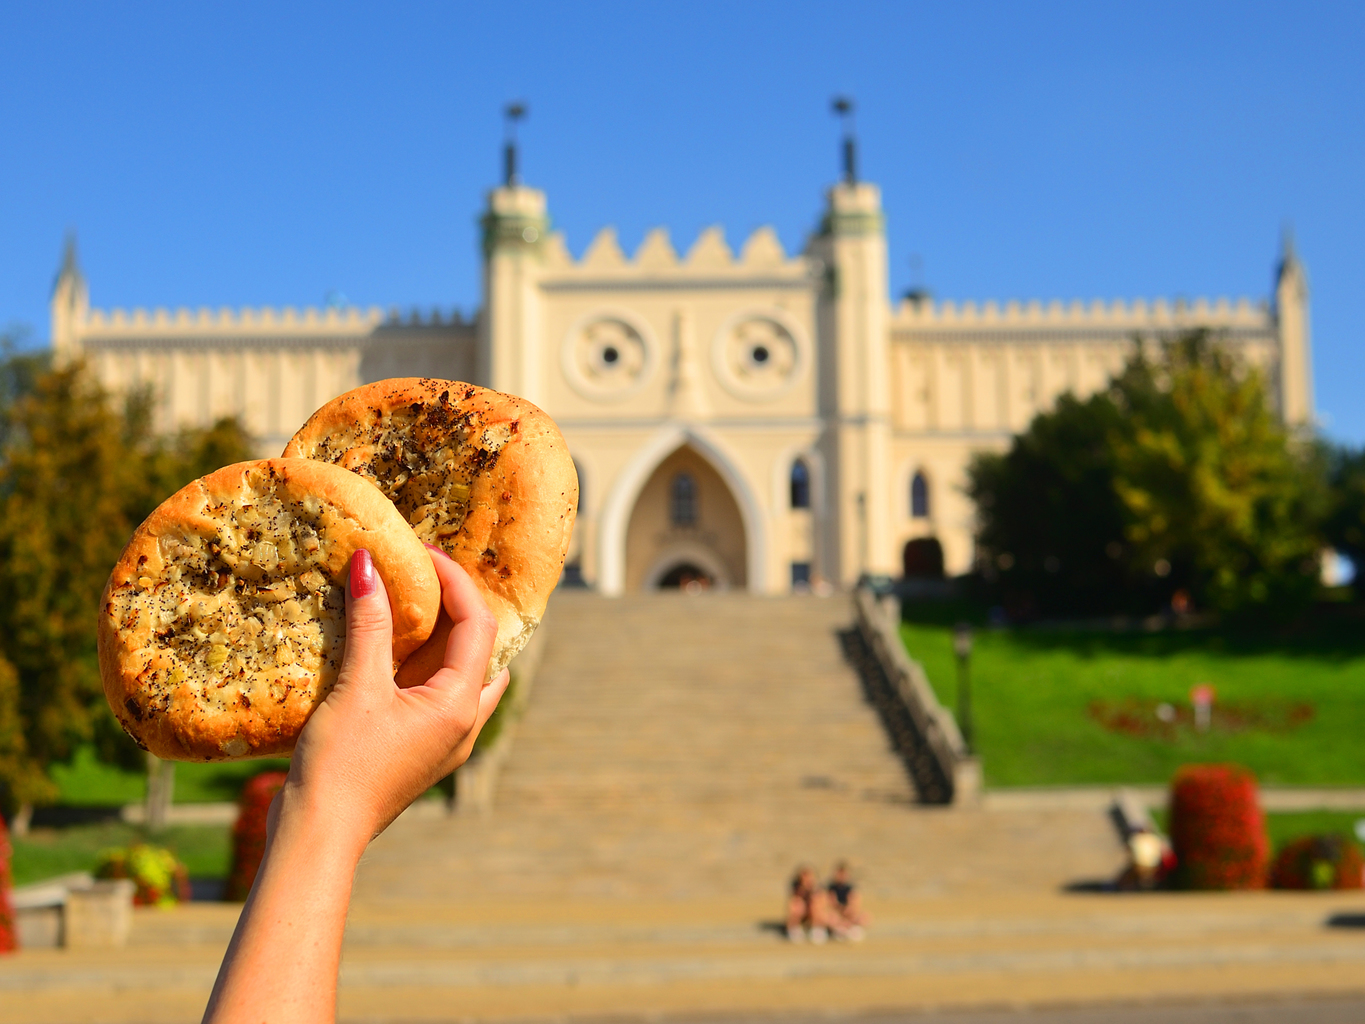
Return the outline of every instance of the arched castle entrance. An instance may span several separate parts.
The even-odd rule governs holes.
[[[745,588],[748,584],[748,555],[743,516],[731,490],[712,464],[690,445],[684,445],[662,460],[640,490],[629,518],[625,541],[625,590],[629,592],[661,588],[716,589]]]

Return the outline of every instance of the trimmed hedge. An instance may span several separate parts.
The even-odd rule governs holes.
[[[1304,837],[1287,843],[1276,858],[1270,873],[1270,886],[1279,889],[1365,889],[1365,860],[1358,846],[1346,836],[1330,834]]]
[[[1187,765],[1178,770],[1172,783],[1169,825],[1172,844],[1178,860],[1173,880],[1177,888],[1204,890],[1260,889],[1266,885],[1269,854],[1264,818],[1259,804],[1256,781],[1251,772],[1240,766],[1228,764]]]
[[[254,776],[244,785],[239,802],[239,814],[233,829],[233,858],[224,898],[229,901],[244,901],[249,894],[264,855],[268,812],[273,797],[283,786],[288,773],[281,771],[269,771]]]
[[[12,880],[11,869],[11,858],[12,848],[9,842],[7,829],[4,819],[0,816],[0,953],[14,952],[18,947],[18,941],[11,897]]]

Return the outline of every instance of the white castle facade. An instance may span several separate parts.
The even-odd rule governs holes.
[[[569,572],[607,595],[692,582],[772,594],[825,582],[846,586],[864,572],[898,574],[907,541],[937,537],[950,575],[973,566],[973,507],[963,492],[968,462],[977,450],[998,450],[1065,391],[1084,396],[1105,386],[1139,337],[1155,338],[1198,326],[1216,330],[1266,374],[1285,422],[1306,425],[1313,416],[1306,280],[1291,251],[1285,253],[1270,302],[961,303],[890,299],[884,224],[878,187],[848,180],[829,189],[822,222],[801,254],[788,255],[771,229],[759,229],[734,253],[718,229],[708,229],[680,256],[662,229],[650,233],[632,257],[623,253],[611,228],[600,232],[579,260],[550,226],[544,192],[514,184],[491,191],[483,221],[483,305],[471,320],[344,309],[101,310],[90,308],[85,280],[70,256],[60,273],[52,301],[52,341],[57,359],[84,358],[110,389],[152,384],[162,429],[239,415],[266,455],[275,455],[316,406],[361,383],[393,376],[429,376],[470,381],[527,397],[557,419],[578,465],[583,494]]]

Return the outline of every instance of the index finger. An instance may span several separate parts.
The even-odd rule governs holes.
[[[462,677],[467,673],[476,673],[480,683],[486,683],[489,663],[498,631],[497,619],[489,609],[483,596],[466,571],[442,551],[428,545],[432,555],[433,566],[441,583],[443,608],[452,624],[442,657],[442,667]]]

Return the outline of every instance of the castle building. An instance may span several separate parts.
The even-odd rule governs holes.
[[[583,497],[568,572],[607,595],[695,583],[773,594],[824,582],[847,586],[863,573],[899,574],[908,541],[937,538],[950,575],[973,565],[973,507],[963,491],[969,459],[980,450],[1000,450],[1065,391],[1084,396],[1104,387],[1130,354],[1135,337],[1157,338],[1200,326],[1215,330],[1264,373],[1287,424],[1308,425],[1313,415],[1306,277],[1287,247],[1270,302],[962,303],[889,299],[886,235],[878,187],[850,177],[829,189],[820,225],[801,254],[788,255],[770,228],[756,230],[735,254],[718,228],[706,229],[681,256],[664,230],[651,231],[632,257],[623,252],[612,229],[603,229],[577,260],[551,225],[544,192],[511,181],[490,193],[483,216],[483,306],[472,319],[354,309],[94,310],[70,246],[52,299],[52,342],[57,359],[84,358],[111,390],[152,385],[162,430],[239,415],[266,455],[275,455],[316,406],[359,384],[393,376],[429,376],[470,381],[527,397],[557,419],[578,467]]]

